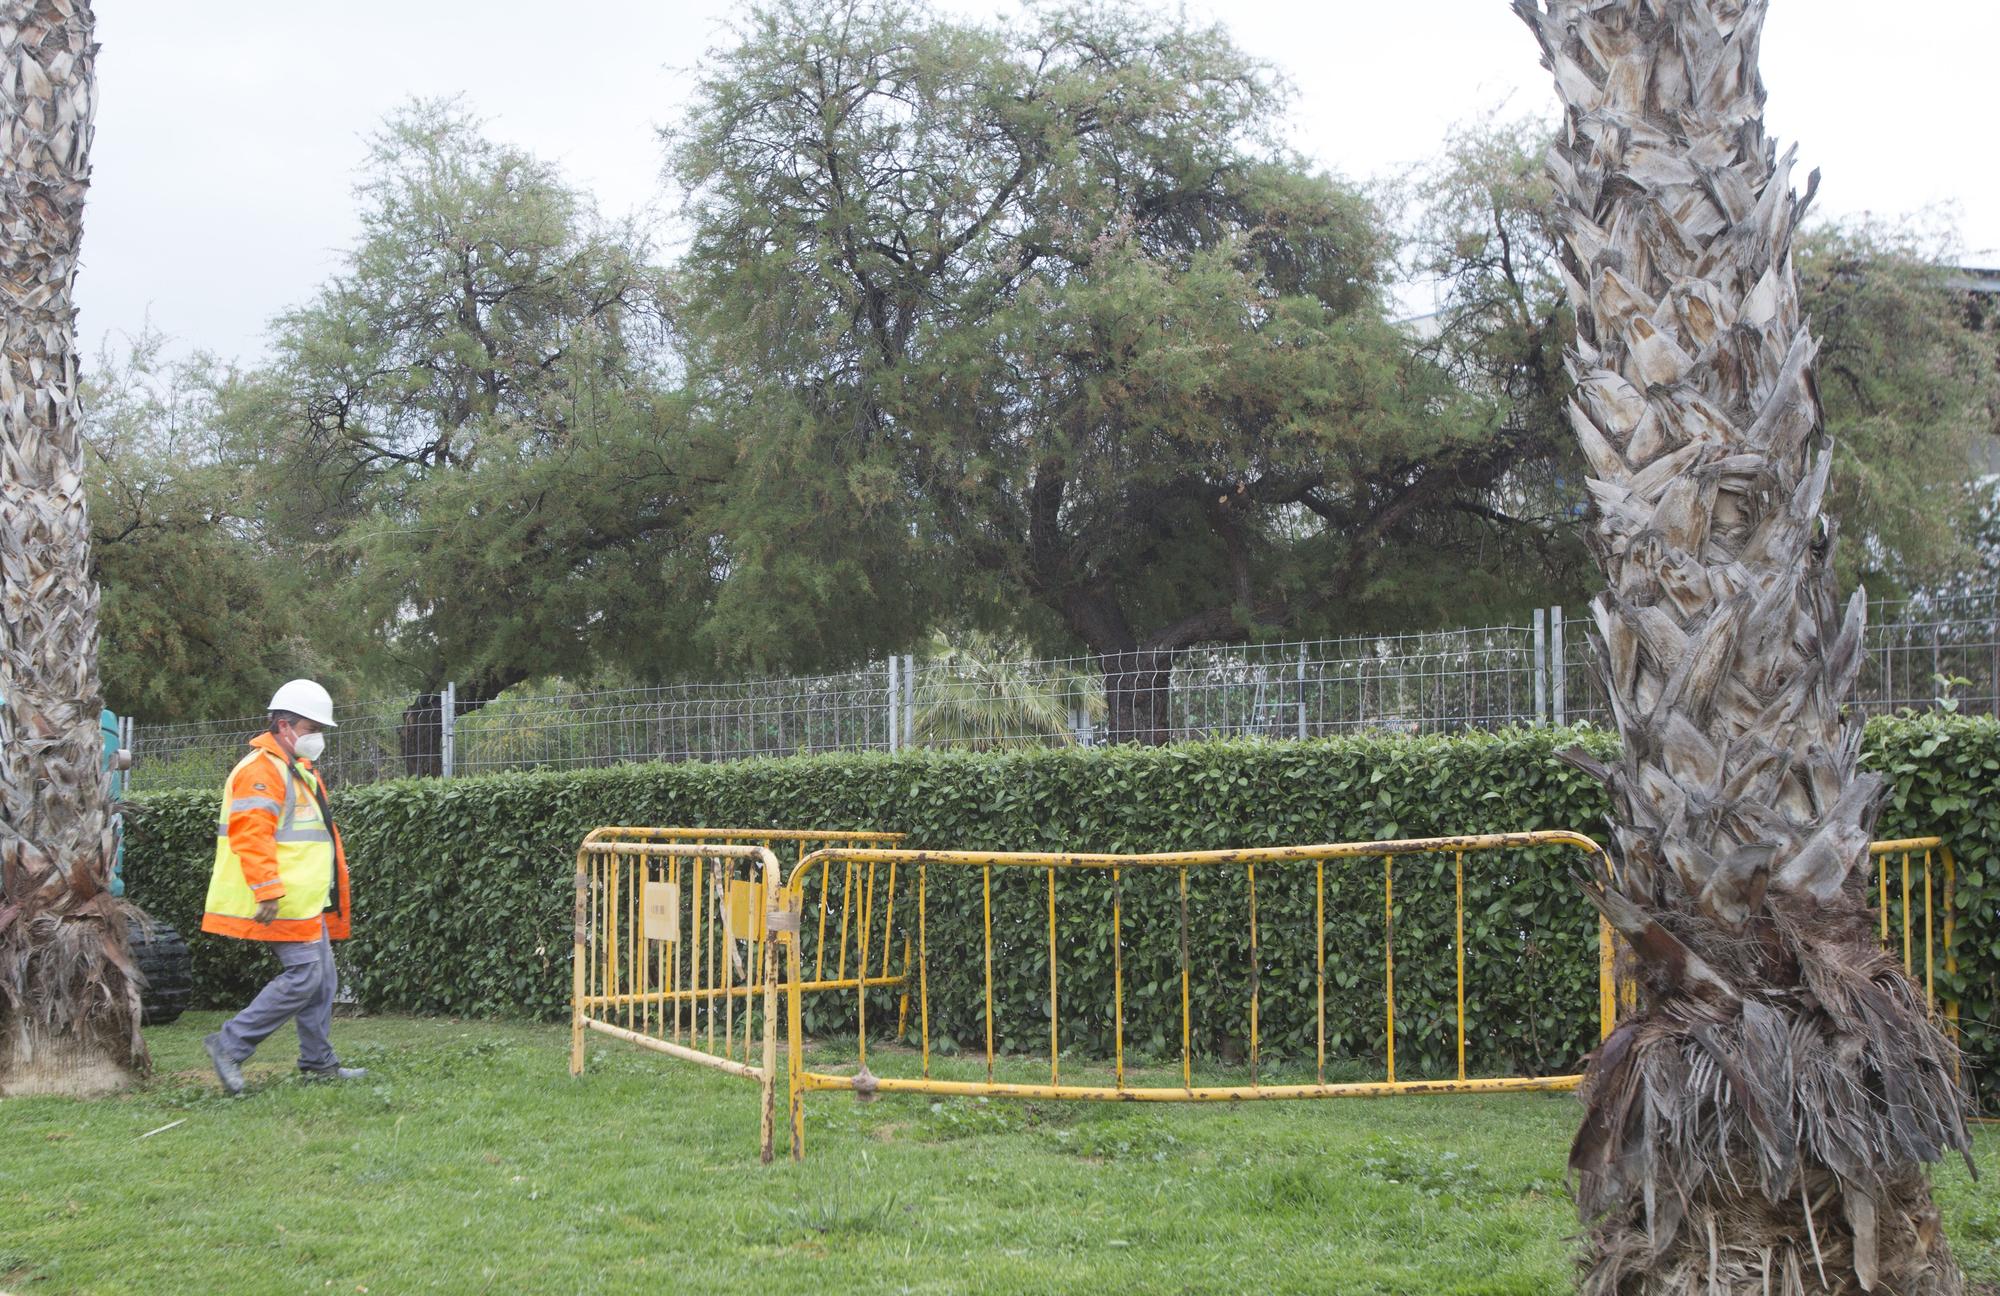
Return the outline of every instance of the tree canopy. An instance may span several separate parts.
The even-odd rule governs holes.
[[[430,691],[455,677],[473,702],[539,674],[623,666],[661,673],[689,659],[660,603],[700,598],[710,568],[706,547],[689,522],[693,503],[683,401],[665,381],[663,279],[639,230],[606,220],[548,164],[487,138],[477,122],[451,103],[423,103],[393,115],[376,139],[360,186],[362,240],[314,300],[282,316],[274,325],[275,358],[243,405],[266,450],[260,479],[274,534],[338,592],[344,611],[370,630],[383,652],[378,672]]]
[[[245,448],[232,438],[220,411],[233,397],[240,375],[203,355],[168,361],[160,334],[149,332],[100,357],[86,381],[84,429],[93,562],[102,587],[100,668],[107,706],[162,722],[251,713],[285,677],[314,672],[328,657],[321,607],[262,541],[262,511]]]
[[[881,653],[991,634],[1032,654],[1094,652],[1113,661],[1107,731],[1122,738],[1155,733],[1165,653],[1196,643],[1453,624],[1582,597],[1585,473],[1567,426],[1562,348],[1574,334],[1555,248],[1543,124],[1487,121],[1459,131],[1404,191],[1328,176],[1277,144],[1287,88],[1218,29],[1120,4],[1034,7],[1009,24],[968,21],[900,0],[773,0],[747,10],[664,137],[668,177],[682,192],[684,245],[668,260],[643,221],[607,219],[556,167],[494,137],[456,101],[412,103],[384,121],[355,189],[361,235],[323,287],[272,323],[270,359],[240,370],[204,358],[168,365],[153,338],[92,375],[93,503],[113,704],[158,720],[232,712],[277,678],[333,672],[357,691],[413,690],[432,715],[446,680],[470,706],[529,679],[658,680],[768,669],[839,670]],[[1803,299],[1823,340],[1824,405],[1841,454],[1832,507],[1846,534],[1842,577],[1883,593],[1943,587],[1978,564],[1968,545],[1967,439],[1993,425],[1999,376],[1991,331],[1953,283],[1946,243],[1885,223],[1811,229],[1796,248]],[[1400,320],[1413,280],[1434,285],[1436,311]]]
[[[716,620],[757,664],[793,665],[819,654],[901,645],[947,617],[1148,663],[1163,650],[1327,623],[1353,610],[1386,549],[1417,534],[1421,518],[1499,476],[1486,403],[1415,352],[1384,310],[1393,247],[1380,212],[1359,188],[1317,172],[1270,144],[1283,90],[1221,32],[1119,6],[1035,9],[1017,26],[980,26],[899,4],[781,2],[755,11],[736,44],[713,58],[670,150],[694,234],[678,280],[692,397],[737,458],[722,529],[731,561]]]

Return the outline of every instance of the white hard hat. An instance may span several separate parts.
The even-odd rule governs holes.
[[[295,679],[280,686],[272,697],[267,710],[289,712],[314,722],[328,729],[337,727],[333,719],[332,700],[327,690],[316,682],[305,679]]]

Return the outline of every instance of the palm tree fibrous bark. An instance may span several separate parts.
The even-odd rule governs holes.
[[[0,664],[0,1004],[0,1092],[85,1091],[118,1085],[144,1064],[136,977],[126,949],[125,916],[106,889],[114,844],[98,723],[97,592],[91,577],[72,287],[77,264],[95,101],[93,23],[87,0],[8,0],[0,8],[0,322]]]
[[[1589,1293],[1962,1292],[1931,1195],[1925,1166],[1970,1148],[1954,1048],[1930,1018],[1922,991],[1877,945],[1866,899],[1868,847],[1882,792],[1879,778],[1857,772],[1863,717],[1845,708],[1860,664],[1865,595],[1839,601],[1828,559],[1834,536],[1821,511],[1830,459],[1813,372],[1815,343],[1799,308],[1789,249],[1805,207],[1764,128],[1758,56],[1763,0],[1514,0],[1537,39],[1568,111],[1550,165],[1562,198],[1563,264],[1577,317],[1571,418],[1591,470],[1591,543],[1609,586],[1593,604],[1599,664],[1625,748],[1615,769],[1573,756],[1609,784],[1615,813],[1613,860],[1588,887],[1626,945],[1643,1004],[1593,1056],[1571,1165],[1590,1242],[1582,1288]]]

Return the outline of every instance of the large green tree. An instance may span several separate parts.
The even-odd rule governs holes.
[[[510,686],[554,671],[584,672],[607,662],[654,674],[688,662],[693,637],[684,606],[697,610],[715,563],[689,520],[699,473],[687,452],[682,406],[664,384],[662,280],[635,225],[607,221],[549,165],[492,139],[455,103],[420,103],[392,116],[377,137],[360,187],[362,238],[317,298],[277,320],[274,363],[240,393],[229,416],[267,447],[261,479],[273,543],[314,572],[350,622],[367,629],[379,649],[368,673],[420,691],[405,718],[402,754],[411,773],[436,771],[442,685],[456,679],[462,706],[479,706]]]
[[[1107,659],[1111,735],[1153,741],[1166,733],[1164,672],[1171,649],[1339,622],[1378,595],[1392,555],[1424,541],[1423,525],[1491,487],[1518,449],[1494,436],[1485,398],[1467,398],[1384,317],[1383,284],[1392,262],[1383,219],[1361,192],[1301,165],[1266,142],[1283,94],[1222,32],[1116,5],[1036,8],[1007,28],[945,20],[916,4],[783,0],[751,11],[735,44],[713,57],[671,145],[693,238],[678,281],[692,392],[706,424],[738,453],[719,521],[729,569],[711,634],[745,661],[791,665],[896,646],[949,616],[1026,634],[1042,649],[1079,645]]]
[[[165,337],[150,330],[98,359],[84,390],[93,561],[103,594],[100,610],[101,670],[107,706],[155,723],[239,716],[256,709],[280,680],[320,672],[334,654],[322,599],[313,598],[262,539],[262,509],[253,486],[254,449],[239,444],[220,415],[237,377],[204,355],[170,360]]]
[[[1976,442],[1991,439],[2000,410],[2000,347],[1964,290],[1956,239],[1926,231],[1919,221],[1907,219],[1823,223],[1803,231],[1794,251],[1801,301],[1819,340],[1818,370],[1827,425],[1834,438],[1835,458],[1827,509],[1844,535],[1836,570],[1843,583],[1864,582],[1872,597],[1890,597],[1936,586],[1980,565],[1966,520],[1980,512]]]

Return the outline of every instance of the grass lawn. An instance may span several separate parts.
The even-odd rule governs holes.
[[[0,1292],[614,1292],[695,1289],[705,1292],[1522,1293],[1565,1291],[1573,1220],[1561,1172],[1576,1100],[1544,1095],[1188,1106],[1016,1103],[813,1095],[808,1104],[808,1161],[757,1165],[754,1085],[598,1039],[583,1080],[567,1077],[565,1029],[374,1017],[335,1024],[346,1062],[371,1068],[367,1081],[337,1087],[292,1080],[289,1032],[266,1045],[243,1098],[221,1096],[198,1044],[221,1016],[200,1013],[151,1035],[158,1075],[136,1094],[97,1102],[45,1099],[0,1101]],[[1951,1165],[1938,1173],[1949,1232],[1976,1284],[2000,1282],[2000,1194]],[[1980,1133],[1981,1165],[2000,1163],[2000,1130]]]

